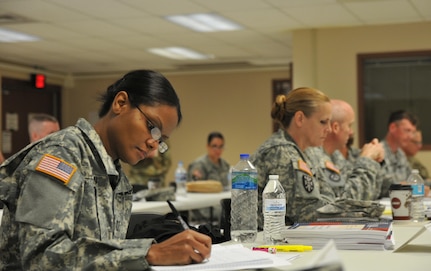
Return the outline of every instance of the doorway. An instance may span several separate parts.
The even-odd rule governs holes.
[[[10,78],[2,78],[2,151],[5,158],[9,157],[23,148],[29,143],[28,126],[28,116],[32,113],[46,113],[54,116],[59,120],[61,128],[61,86],[47,84],[44,89],[37,89],[33,87],[30,80],[28,81]]]

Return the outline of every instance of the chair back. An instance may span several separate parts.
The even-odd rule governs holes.
[[[220,199],[221,208],[220,223],[220,229],[224,230],[223,231],[223,234],[226,239],[226,241],[231,240],[230,229],[231,229],[230,225],[231,225],[230,221],[231,217],[231,200],[230,198]]]

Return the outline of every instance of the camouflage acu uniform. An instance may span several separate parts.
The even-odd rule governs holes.
[[[355,170],[355,168],[363,169],[372,168],[376,168],[377,162],[365,157],[359,157],[360,149],[355,149],[354,153],[349,151],[349,158],[347,159],[343,156],[339,150],[335,150],[330,156],[324,152],[323,147],[313,147],[306,150],[307,153],[311,149],[320,149],[321,151],[314,154],[320,163],[324,172],[328,175],[329,183],[333,188],[337,196],[341,196],[344,191],[344,188],[340,186],[345,184],[347,179],[352,178],[357,178],[359,174],[366,174],[361,178],[368,178],[375,175],[370,175],[364,170]],[[375,200],[379,198],[382,181],[383,172],[380,166],[378,170],[377,176],[368,182],[374,186],[368,188],[369,195],[364,200]],[[335,177],[330,175],[334,173],[333,167],[337,168],[341,175],[341,181],[334,183]],[[328,158],[334,165],[328,165],[327,160]]]
[[[368,158],[358,156],[360,155],[360,149],[354,149],[354,151],[349,150],[348,159],[345,159],[341,152],[337,150],[331,155],[332,160],[334,163],[341,171],[343,176],[350,176],[354,170],[355,167],[367,168],[370,163],[376,164],[377,163]],[[384,177],[384,173],[381,163],[378,168],[378,172],[373,183],[373,187],[369,187],[369,200],[375,200],[379,199],[382,183]]]
[[[408,176],[411,172],[411,168],[404,153],[399,147],[395,154],[393,153],[385,139],[382,141],[385,153],[385,160],[384,164],[382,168],[383,172],[383,181],[382,183],[380,197],[389,197],[389,188],[392,183],[400,183],[406,181]]]
[[[418,169],[419,171],[419,173],[424,180],[429,179],[430,177],[427,169],[422,163],[422,162],[415,157],[413,156],[409,157],[407,157],[409,163],[412,169]]]
[[[361,149],[354,147],[350,146],[348,149],[347,158],[347,160],[354,162],[360,155]],[[341,152],[340,155],[342,155]]]
[[[152,158],[147,158],[141,161],[137,164],[131,167],[128,176],[130,183],[133,184],[148,185],[148,180],[152,178],[158,178],[162,186],[165,182],[165,176],[169,170],[171,163],[170,151],[168,148],[168,151],[164,153],[160,153],[156,156]]]
[[[332,188],[334,192],[336,197],[340,197],[344,190],[344,187],[346,183],[347,175],[341,173],[340,168],[335,164],[330,156],[324,151],[323,147],[310,147],[305,150],[305,153],[310,159],[315,161],[315,166],[322,168],[322,172],[326,175],[326,179],[328,183]]]
[[[202,180],[214,180],[221,181],[224,188],[228,185],[228,175],[230,168],[229,164],[225,159],[220,158],[220,166],[215,164],[209,159],[208,155],[203,155],[191,163],[188,168],[188,180],[193,180],[192,174],[194,170],[199,170],[202,175]]]
[[[312,160],[301,151],[291,137],[283,130],[279,130],[263,143],[251,157],[251,161],[256,167],[258,171],[259,194],[259,228],[263,227],[262,204],[262,192],[267,182],[268,175],[273,174],[278,174],[281,182],[286,192],[286,214],[287,222],[291,223],[299,221],[314,221],[317,217],[317,209],[327,204],[335,201],[336,196],[321,168]],[[378,163],[371,163],[369,168],[356,168],[351,178],[347,180],[341,197],[361,200],[370,198],[369,187],[373,185],[373,181],[379,167]]]
[[[8,159],[0,168],[0,200],[6,203],[0,231],[0,270],[142,270],[149,269],[145,256],[154,239],[125,239],[131,211],[132,188],[122,170],[119,161],[112,161],[95,130],[87,121],[80,119],[75,126],[69,127],[27,147]]]
[[[340,151],[336,150],[330,155],[327,154],[322,147],[311,147],[306,149],[306,153],[317,161],[317,165],[321,167],[327,178],[326,179],[333,189],[337,197],[341,197],[344,191],[345,182],[351,178],[356,179],[364,179],[366,183],[372,184],[372,186],[367,188],[368,192],[364,196],[363,200],[373,200],[377,199],[380,193],[381,180],[380,180],[379,176],[382,172],[379,164],[370,158],[362,157],[356,154],[349,159],[347,159],[342,155]],[[368,173],[366,168],[373,168],[377,170],[377,175]],[[352,158],[356,156],[356,160]]]
[[[188,167],[187,173],[189,182],[194,179],[192,175],[194,170],[198,170],[202,175],[202,180],[213,180],[220,181],[224,188],[229,187],[228,175],[230,168],[230,164],[224,159],[220,158],[220,165],[216,165],[209,159],[208,155],[203,155],[192,162]],[[190,219],[199,222],[205,223],[210,221],[211,210],[207,208],[202,209],[192,210]],[[219,217],[221,213],[221,207],[219,206],[212,207],[213,218],[215,217]]]

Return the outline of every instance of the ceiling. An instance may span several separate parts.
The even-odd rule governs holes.
[[[166,71],[224,70],[235,68],[287,67],[292,60],[292,38],[291,31],[296,29],[375,25],[397,23],[422,22],[431,20],[431,0],[426,0],[0,0],[0,27],[37,36],[42,40],[35,42],[9,43],[0,43],[0,63],[33,68],[66,75],[88,75],[114,73],[144,68]],[[217,13],[242,25],[244,29],[239,31],[207,33],[199,33],[176,25],[163,18],[167,15],[193,13],[197,12]],[[187,47],[205,54],[211,54],[215,58],[208,60],[174,60],[147,53],[149,47],[181,46]]]

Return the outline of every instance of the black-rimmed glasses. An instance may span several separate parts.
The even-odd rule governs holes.
[[[158,149],[160,153],[165,153],[168,149],[168,145],[164,142],[162,141],[161,136],[162,138],[161,130],[151,122],[145,113],[137,106],[135,107],[143,114],[146,119],[147,123],[147,127],[150,132],[153,139],[158,142]]]

